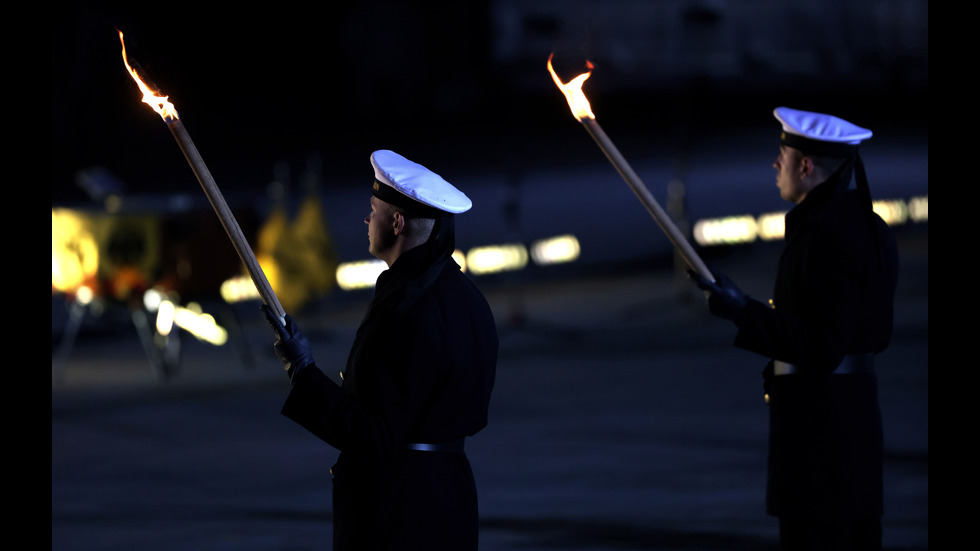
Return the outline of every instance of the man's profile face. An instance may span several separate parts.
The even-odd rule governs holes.
[[[804,185],[803,178],[802,163],[803,155],[799,150],[785,145],[781,145],[779,155],[772,165],[777,170],[776,183],[784,200],[795,203],[802,201],[808,190]]]
[[[371,210],[364,220],[368,227],[369,252],[377,258],[387,261],[387,257],[395,241],[395,235],[393,225],[394,211],[388,204],[374,196],[370,198]]]

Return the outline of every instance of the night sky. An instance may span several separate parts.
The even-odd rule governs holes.
[[[410,135],[419,138],[466,125],[478,116],[477,104],[483,101],[477,80],[492,78],[487,71],[487,18],[479,2],[428,2],[431,18],[418,8],[377,7],[375,2],[332,4],[330,10],[268,9],[249,11],[203,10],[191,2],[167,2],[167,19],[128,8],[126,3],[105,2],[75,7],[75,13],[63,13],[52,35],[52,199],[80,199],[74,176],[77,169],[105,165],[132,189],[158,190],[168,185],[175,170],[180,178],[191,175],[174,141],[158,115],[140,101],[141,94],[123,66],[117,28],[124,32],[129,59],[174,103],[191,136],[217,180],[228,165],[246,177],[261,184],[273,177],[273,159],[307,155],[309,151],[362,152],[352,166],[364,167],[368,154],[386,140],[400,142]],[[238,184],[222,183],[233,190]]]
[[[565,81],[584,69],[586,58],[596,62],[598,76],[586,86],[596,92],[593,102],[620,137],[628,137],[630,129],[674,140],[680,125],[693,130],[728,119],[737,126],[748,120],[770,123],[769,113],[790,91],[798,98],[822,96],[820,106],[849,102],[869,117],[890,115],[890,105],[920,106],[925,95],[925,81],[895,86],[887,77],[877,84],[852,87],[846,96],[835,92],[849,83],[786,79],[752,63],[744,65],[755,72],[729,84],[667,74],[660,82],[641,82],[606,61],[587,9],[579,26],[528,11],[516,32],[539,39],[505,62],[494,57],[494,40],[501,40],[490,1],[463,2],[440,0],[427,2],[354,1],[313,8],[307,3],[278,2],[245,8],[203,8],[201,2],[169,1],[157,9],[134,8],[132,1],[77,2],[57,12],[51,33],[52,91],[51,174],[53,203],[75,203],[89,200],[76,183],[77,171],[104,166],[131,192],[195,192],[197,184],[161,117],[140,101],[140,93],[123,66],[117,28],[125,33],[129,58],[174,103],[191,136],[223,191],[260,190],[272,179],[276,161],[287,160],[296,172],[314,152],[339,182],[369,177],[367,159],[372,149],[395,149],[410,157],[421,152],[439,166],[519,156],[533,158],[549,156],[549,135],[569,135],[584,149],[592,146],[568,124],[567,106],[544,68],[549,53],[556,52],[556,67]],[[696,32],[717,24],[718,15],[691,9],[678,15],[678,24]],[[883,60],[854,58],[881,67]],[[924,65],[924,50],[912,62]],[[924,106],[912,115],[924,121]],[[599,2],[578,2],[573,5],[602,6]]]

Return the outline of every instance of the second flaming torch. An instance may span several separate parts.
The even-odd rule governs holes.
[[[716,280],[710,271],[678,228],[672,221],[597,122],[582,88],[582,84],[591,74],[592,67],[589,63],[589,71],[576,77],[567,83],[562,83],[556,74],[551,63],[553,56],[549,56],[547,67],[555,83],[565,96],[573,115],[585,128],[625,181],[681,254],[687,264],[698,273],[710,281]]]
[[[122,46],[122,55],[125,66],[143,93],[143,101],[156,111],[168,126],[219,218],[235,249],[250,275],[262,299],[282,320],[286,313],[280,303],[247,241],[237,221],[180,119],[173,104],[168,100],[168,96],[161,96],[143,81],[136,71],[131,67],[127,58],[123,34],[120,30],[119,35]]]

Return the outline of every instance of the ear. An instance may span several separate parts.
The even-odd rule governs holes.
[[[800,166],[801,176],[804,178],[812,176],[814,174],[815,166],[811,158],[807,156],[801,157]]]
[[[392,226],[393,232],[396,236],[402,234],[405,229],[406,220],[402,213],[395,211],[392,217]]]

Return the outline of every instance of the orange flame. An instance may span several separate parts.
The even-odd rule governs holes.
[[[118,31],[122,47],[122,55],[125,66],[143,93],[143,97],[142,101],[147,104],[163,118],[165,122],[169,123],[179,118],[174,105],[168,101],[169,96],[162,96],[148,86],[139,76],[136,71],[132,68],[128,62],[123,35],[123,31]]]
[[[586,61],[589,71],[578,76],[573,79],[566,84],[562,83],[552,67],[552,63],[553,53],[548,57],[547,67],[554,81],[558,87],[565,96],[573,115],[580,121],[587,118],[591,119],[595,119],[589,102],[582,90],[582,86],[585,80],[590,77],[593,66],[592,62]]]

